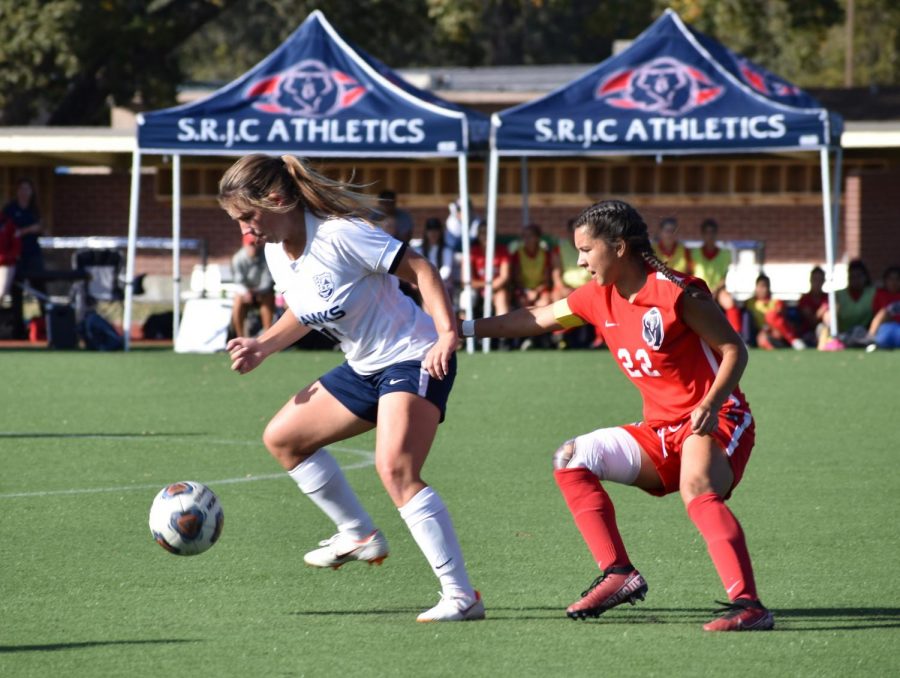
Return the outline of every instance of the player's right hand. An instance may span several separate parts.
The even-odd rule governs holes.
[[[245,337],[239,337],[229,341],[226,347],[232,362],[231,369],[241,374],[245,374],[259,365],[265,357],[262,351],[259,343],[255,338]]]

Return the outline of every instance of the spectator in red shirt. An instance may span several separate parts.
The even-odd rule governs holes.
[[[797,330],[807,345],[814,346],[816,342],[815,332],[817,327],[825,321],[828,308],[828,294],[824,291],[825,273],[821,267],[815,265],[810,272],[810,290],[802,295],[798,301],[797,306],[798,317]]]
[[[503,314],[508,312],[510,307],[510,298],[511,262],[509,252],[505,245],[496,242],[493,259],[492,302],[492,314]],[[486,233],[486,224],[481,224],[478,229],[478,236],[471,242],[470,249],[471,273],[471,283],[473,298],[473,306],[476,310],[476,315],[482,314],[484,296],[486,287],[485,277],[486,273],[486,247],[484,241]],[[460,308],[466,307],[461,299]]]
[[[16,265],[21,252],[21,240],[17,233],[16,226],[13,220],[0,211],[0,299],[4,298],[11,293],[15,274]]]

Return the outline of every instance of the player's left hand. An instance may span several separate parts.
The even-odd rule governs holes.
[[[422,365],[425,370],[434,378],[441,380],[449,373],[450,360],[457,347],[458,341],[458,336],[456,331],[447,331],[445,332],[439,332],[437,341],[428,352],[423,360]]]
[[[246,374],[258,366],[265,358],[260,348],[260,344],[255,338],[243,337],[239,337],[229,341],[226,347],[232,361],[231,369],[241,374]]]
[[[702,403],[695,408],[691,414],[692,433],[699,435],[711,434],[717,427],[718,423],[718,413],[705,403]]]

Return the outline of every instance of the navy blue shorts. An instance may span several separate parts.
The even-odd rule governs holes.
[[[448,373],[443,380],[434,379],[422,368],[421,361],[405,361],[390,366],[380,372],[366,376],[357,374],[346,361],[321,377],[320,382],[326,389],[356,416],[373,423],[377,423],[378,401],[381,396],[394,392],[406,392],[416,394],[434,404],[440,410],[440,422],[444,421],[447,403],[456,375],[456,354],[451,357]]]

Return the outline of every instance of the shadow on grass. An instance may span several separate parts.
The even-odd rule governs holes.
[[[100,439],[123,439],[146,438],[154,438],[202,436],[207,434],[197,432],[191,433],[180,432],[164,433],[149,433],[145,432],[135,433],[64,433],[42,432],[0,432],[0,439],[33,439],[50,438],[73,439],[81,438]]]
[[[58,643],[27,645],[0,645],[0,654],[22,652],[44,652],[121,645],[142,645],[194,643],[203,642],[199,640],[175,639],[159,639],[157,640],[122,640],[100,641],[87,641],[67,643]]]
[[[781,631],[866,630],[881,628],[900,628],[900,608],[870,607],[827,607],[823,608],[771,608],[776,620],[776,629]],[[658,608],[646,607],[639,604],[634,607],[623,607],[603,614],[595,620],[609,624],[689,624],[704,623],[716,617],[720,612],[713,608]],[[488,618],[493,613],[500,615],[494,619],[509,621],[560,618],[568,621],[563,608],[533,607],[506,607],[488,606]],[[528,614],[552,610],[553,615]]]
[[[825,608],[772,608],[776,621],[776,630],[783,631],[867,630],[881,628],[900,628],[900,608],[829,607]],[[579,620],[585,623],[597,623],[621,625],[632,624],[691,625],[702,624],[715,618],[719,612],[712,606],[705,608],[654,608],[638,605],[634,607],[623,607],[606,613],[595,619]],[[507,607],[487,605],[487,621],[506,622],[545,620],[559,620],[569,623],[573,622],[565,614],[565,606]],[[422,608],[400,607],[391,609],[310,610],[291,612],[292,616],[325,617],[413,614],[421,612]]]
[[[391,609],[358,609],[336,610],[304,610],[287,613],[292,616],[310,617],[349,616],[387,615],[408,614],[420,614],[425,608],[423,607],[400,607]]]

